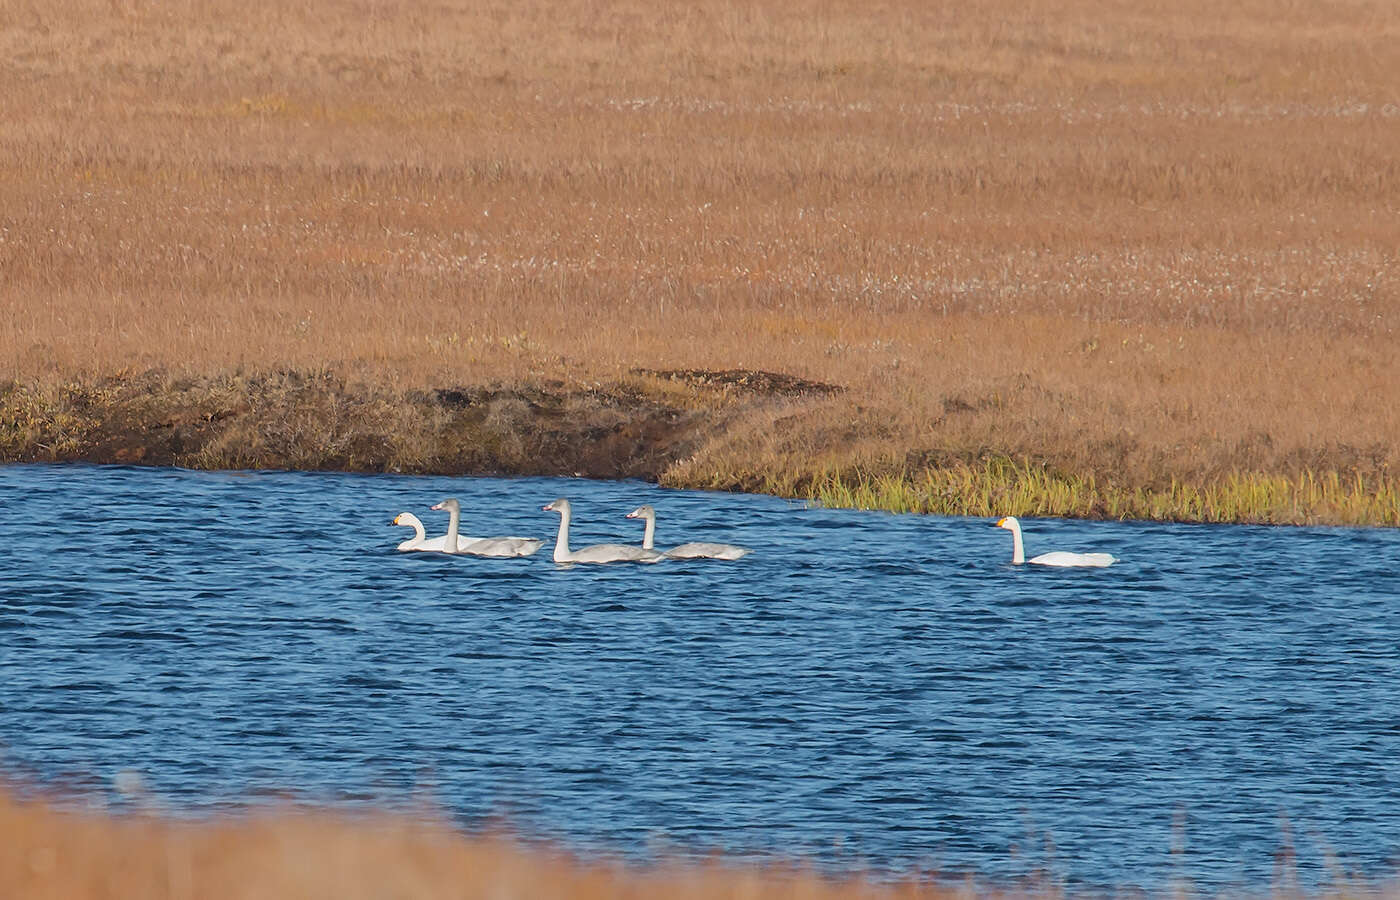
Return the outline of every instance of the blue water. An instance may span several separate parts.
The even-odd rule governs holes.
[[[162,808],[203,812],[271,797],[388,806],[430,798],[467,827],[503,826],[578,848],[639,856],[721,850],[741,858],[797,857],[826,869],[901,873],[917,867],[1013,880],[1039,871],[1070,884],[1158,889],[1182,878],[1202,887],[1268,887],[1283,845],[1291,840],[1302,884],[1324,883],[1338,871],[1389,879],[1400,844],[1400,532],[1026,521],[1028,549],[1109,550],[1123,560],[1106,571],[1010,567],[1010,535],[976,520],[810,509],[775,498],[665,491],[640,483],[0,466],[0,773],[20,783],[121,805],[118,772],[137,772]],[[548,556],[498,561],[393,551],[408,532],[386,524],[400,510],[416,511],[438,535],[446,520],[426,507],[450,495],[463,499],[464,531],[552,536],[558,518],[538,507],[560,495],[575,503],[575,544],[640,539],[640,526],[622,515],[644,501],[659,509],[659,545],[701,538],[745,544],[756,551],[739,562],[669,562],[653,566],[557,567]]]

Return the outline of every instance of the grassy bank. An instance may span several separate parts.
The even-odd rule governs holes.
[[[1030,463],[999,459],[976,465],[964,464],[910,474],[831,473],[814,481],[807,495],[827,506],[973,516],[1007,515],[1160,520],[1207,523],[1331,524],[1400,526],[1400,479],[1368,481],[1358,474],[1346,481],[1336,472],[1303,472],[1293,477],[1260,473],[1232,473],[1219,481],[1193,485],[1174,482],[1161,488],[1100,485],[1092,474],[1082,477],[1062,475]]]
[[[328,372],[287,372],[207,378],[175,377],[159,372],[37,387],[14,384],[0,388],[0,461],[91,461],[213,469],[289,468],[378,472],[534,475],[570,474],[604,478],[642,478],[674,487],[757,491],[808,499],[827,506],[971,516],[1017,515],[1210,522],[1400,526],[1400,480],[1384,475],[1305,469],[1293,475],[1231,471],[1192,482],[1106,478],[1057,468],[1053,460],[1012,459],[989,450],[873,458],[862,438],[888,425],[888,416],[850,404],[833,386],[761,372],[638,372],[616,383],[525,382],[487,387],[397,391],[349,381]]]
[[[1383,2],[1271,4],[982,3],[950,9],[919,3],[518,3],[207,3],[198,7],[64,0],[0,22],[0,370],[3,458],[450,472],[525,471],[654,477],[668,484],[760,490],[884,508],[1225,520],[1394,524],[1400,445],[1395,328],[1400,311],[1400,126],[1394,82],[1400,56],[1393,10]],[[768,372],[839,390],[790,391],[694,376],[696,372]]]

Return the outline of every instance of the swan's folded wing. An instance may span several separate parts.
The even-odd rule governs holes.
[[[426,538],[412,549],[416,551],[441,552],[445,552],[446,544],[446,535],[430,538]]]
[[[727,544],[710,542],[689,542],[667,550],[665,555],[672,558],[681,559],[690,559],[707,558],[729,560],[738,559],[752,551],[747,548]]]
[[[1028,561],[1033,564],[1060,567],[1106,567],[1117,561],[1115,557],[1107,553],[1079,553],[1060,551],[1055,551],[1032,558]]]
[[[589,563],[626,562],[655,562],[665,558],[662,554],[653,550],[646,550],[639,546],[619,544],[601,544],[582,548],[572,554],[571,561]]]
[[[510,558],[529,556],[538,551],[544,542],[539,539],[510,536],[497,538],[481,538],[467,544],[459,545],[459,553],[481,556]]]

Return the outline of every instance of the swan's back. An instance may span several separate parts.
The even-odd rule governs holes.
[[[521,557],[532,555],[540,549],[544,540],[512,536],[496,538],[482,538],[460,545],[459,553],[481,556],[506,558]]]
[[[447,552],[446,534],[431,538],[427,538],[409,549],[421,551],[436,552]],[[486,539],[466,536],[459,536],[456,553],[466,553],[468,547]]]
[[[1031,558],[1028,562],[1032,564],[1059,567],[1107,567],[1117,561],[1115,557],[1108,553],[1080,553],[1061,551],[1054,551]]]
[[[706,558],[728,560],[736,560],[749,553],[751,549],[733,545],[710,542],[689,542],[665,551],[666,556],[677,559],[697,559]]]
[[[600,544],[586,547],[571,553],[568,562],[601,563],[630,561],[635,562],[656,562],[663,558],[662,554],[652,550],[646,550],[639,546],[619,544]]]

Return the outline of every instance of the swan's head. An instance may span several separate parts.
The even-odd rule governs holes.
[[[392,525],[409,527],[417,527],[421,526],[421,522],[414,514],[407,512],[401,512],[391,522]]]
[[[655,517],[655,511],[653,507],[649,505],[642,505],[625,516],[630,519],[649,519]]]
[[[571,508],[570,502],[566,499],[561,498],[541,507],[545,511],[554,511],[564,515],[569,513]]]
[[[437,511],[445,510],[451,512],[460,512],[460,504],[458,500],[454,498],[449,498],[431,507],[432,510]]]
[[[1016,517],[1013,516],[1001,517],[993,526],[1010,530],[1015,530],[1019,527],[1019,523]]]

